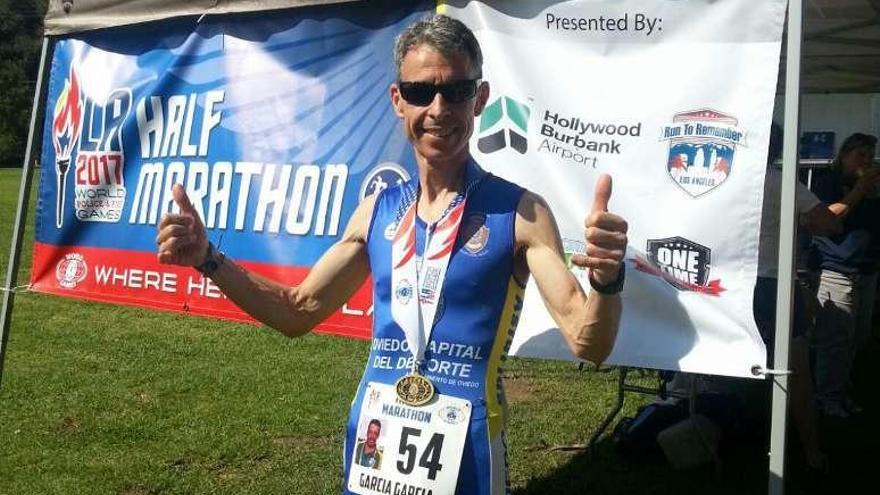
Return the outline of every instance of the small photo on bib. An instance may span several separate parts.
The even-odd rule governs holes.
[[[363,418],[358,427],[357,439],[353,455],[353,463],[368,468],[379,470],[383,461],[384,448],[382,438],[382,421],[376,418]]]

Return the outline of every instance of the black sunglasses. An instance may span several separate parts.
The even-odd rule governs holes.
[[[398,88],[403,99],[408,103],[418,106],[425,106],[430,105],[438,92],[441,94],[446,102],[453,104],[458,104],[467,101],[475,96],[480,79],[468,79],[437,85],[426,82],[398,82]]]

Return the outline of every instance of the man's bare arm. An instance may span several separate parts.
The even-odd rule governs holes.
[[[606,295],[593,291],[588,297],[564,262],[564,255],[556,222],[546,202],[537,195],[527,191],[519,201],[516,224],[516,237],[529,269],[537,284],[546,306],[557,324],[572,352],[578,357],[599,364],[607,358],[613,347],[619,324],[622,307],[619,295]],[[587,255],[573,259],[576,263],[592,269],[594,280],[601,285],[607,285],[615,281],[625,252],[627,224],[621,217],[604,212],[593,211],[587,219],[586,239],[588,243]],[[607,191],[610,196],[610,177]]]
[[[286,286],[261,275],[248,271],[227,258],[210,277],[229,299],[251,316],[291,337],[304,335],[339,308],[362,284],[369,273],[366,239],[375,198],[371,197],[363,201],[355,211],[341,239],[328,250],[313,267],[300,285],[293,287]],[[161,221],[157,238],[159,246],[158,259],[160,263],[194,266],[201,264],[205,259],[208,243],[204,227],[181,186],[175,186],[174,197],[181,209],[181,214],[167,214]]]
[[[801,215],[800,219],[800,223],[811,235],[824,236],[831,236],[841,233],[842,229],[842,225],[840,220],[830,208],[824,203],[820,203]]]
[[[840,201],[828,205],[828,209],[841,221],[845,219],[861,202],[872,190],[880,185],[880,169],[873,168],[869,168],[860,176],[851,189]]]

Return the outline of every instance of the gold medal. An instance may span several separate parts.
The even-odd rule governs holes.
[[[420,406],[429,402],[434,396],[435,392],[434,387],[430,380],[418,373],[413,372],[398,379],[395,384],[395,388],[398,398],[404,403],[411,406]]]

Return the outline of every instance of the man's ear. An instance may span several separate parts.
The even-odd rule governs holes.
[[[396,115],[400,118],[404,117],[403,116],[403,106],[405,103],[400,93],[399,88],[396,82],[392,83],[389,89],[389,93],[391,100],[392,106]]]
[[[474,115],[475,117],[480,115],[485,107],[490,95],[490,87],[488,81],[482,81],[480,85],[477,90],[476,100],[474,110]]]

